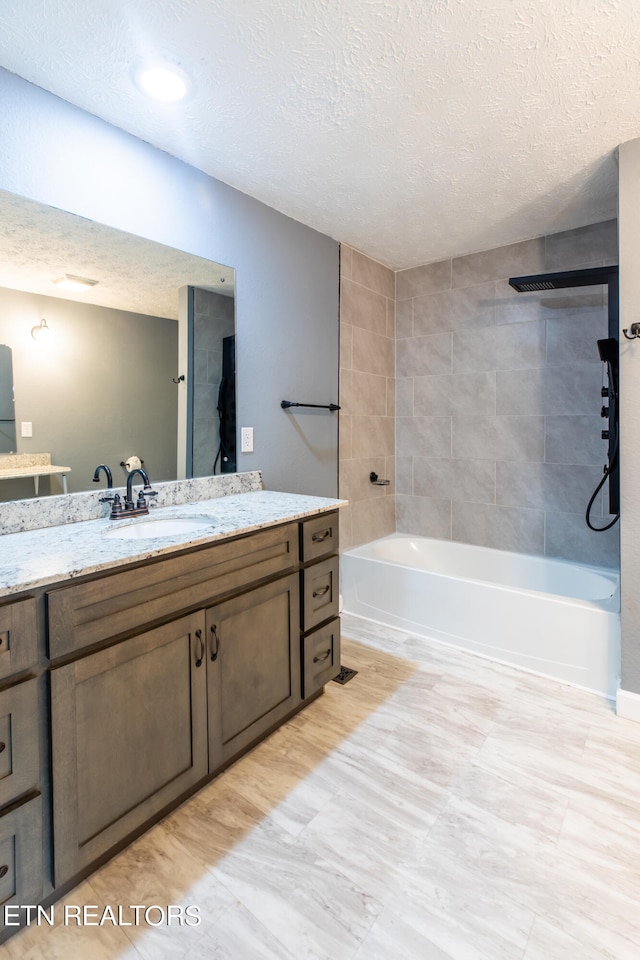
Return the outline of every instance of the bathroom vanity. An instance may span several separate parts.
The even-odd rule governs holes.
[[[340,670],[337,501],[259,491],[154,511],[153,516],[213,518],[213,524],[189,533],[137,539],[112,535],[113,525],[129,521],[96,520],[5,536],[2,543],[15,549],[16,563],[0,565],[3,585],[0,612],[0,904],[32,904],[54,899],[314,698]]]

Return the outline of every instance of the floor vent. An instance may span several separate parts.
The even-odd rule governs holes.
[[[339,674],[334,678],[334,682],[341,684],[345,684],[353,678],[358,672],[354,669],[343,666],[342,665]]]

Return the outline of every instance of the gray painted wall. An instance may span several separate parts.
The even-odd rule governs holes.
[[[584,520],[585,507],[602,474],[607,445],[599,437],[605,422],[600,419],[602,371],[595,340],[607,336],[606,289],[600,286],[531,294],[517,293],[507,284],[508,277],[617,262],[617,221],[599,224],[396,273],[396,476],[396,510],[398,530],[531,554],[545,555],[617,567],[619,527],[605,533],[590,532]],[[594,506],[594,522],[604,525],[602,493]]]
[[[640,501],[638,488],[640,473],[640,341],[628,341],[620,334],[620,400],[621,540],[622,689],[640,695],[640,596],[638,592],[640,581]],[[620,321],[621,331],[640,319],[640,141],[636,139],[619,146],[619,231],[620,253]]]
[[[337,416],[284,413],[279,406],[282,398],[319,404],[338,400],[338,292],[339,250],[338,243],[5,71],[0,71],[0,188],[230,266],[236,269],[236,296],[239,426],[254,426],[255,453],[238,456],[238,470],[262,469],[267,488],[335,497],[337,490]]]
[[[53,463],[73,468],[67,479],[69,493],[90,488],[95,465],[103,461],[111,467],[116,485],[127,475],[118,465],[132,455],[141,456],[152,480],[176,479],[177,390],[171,379],[175,374],[178,328],[176,321],[0,288],[0,341],[12,347],[17,429],[17,453],[51,453]],[[33,496],[34,486],[31,480],[2,481],[0,496],[2,500]],[[48,343],[35,342],[29,331],[45,317],[51,330]],[[41,492],[62,493],[60,479],[41,480]],[[33,438],[21,438],[20,421],[32,422]]]

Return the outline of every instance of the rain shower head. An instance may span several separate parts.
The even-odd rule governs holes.
[[[553,290],[601,284],[607,284],[613,275],[617,277],[618,270],[617,266],[600,267],[578,270],[510,278],[508,283],[518,292],[528,292]]]
[[[509,281],[511,286],[519,292],[525,292],[556,289],[552,281],[540,279],[540,280],[524,278],[514,278]]]

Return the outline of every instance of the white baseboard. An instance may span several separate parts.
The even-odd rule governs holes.
[[[616,713],[621,717],[635,721],[640,723],[640,694],[629,691],[618,689],[616,697]]]

